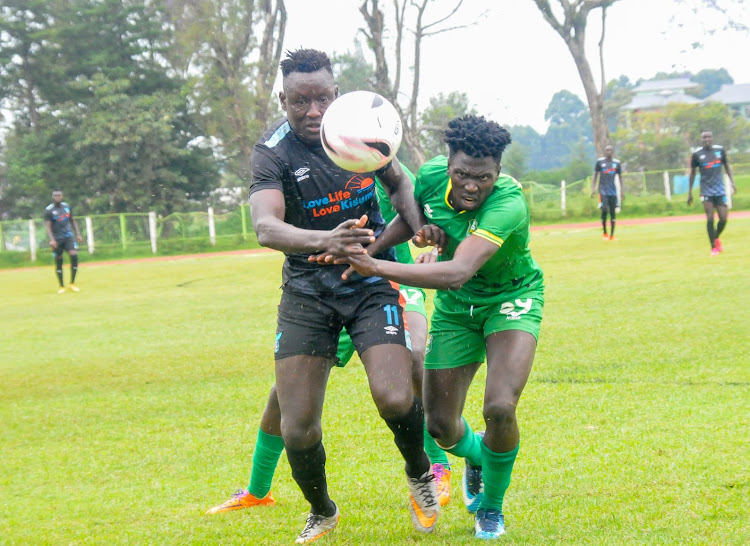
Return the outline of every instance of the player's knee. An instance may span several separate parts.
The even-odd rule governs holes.
[[[492,400],[484,403],[483,415],[487,428],[503,428],[512,425],[516,419],[516,405],[512,400],[506,399]]]
[[[320,422],[315,423],[302,421],[289,423],[286,419],[282,421],[281,431],[285,446],[290,449],[297,450],[306,449],[315,445],[322,437],[322,428]]]
[[[390,389],[382,389],[373,393],[373,398],[381,418],[386,419],[395,419],[404,416],[410,411],[414,401],[414,396],[413,392],[400,392],[404,389],[397,391]]]
[[[425,415],[426,426],[429,434],[442,445],[455,445],[460,439],[458,436],[458,422],[454,419],[450,419],[437,415]]]

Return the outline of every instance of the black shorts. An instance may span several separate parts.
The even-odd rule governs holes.
[[[701,202],[711,202],[715,206],[727,206],[726,195],[711,195],[713,196],[700,195]]]
[[[67,237],[60,239],[55,239],[57,246],[53,251],[54,256],[58,257],[62,255],[63,251],[67,251],[68,253],[72,250],[77,250],[78,245],[73,237]]]
[[[614,210],[617,206],[617,195],[600,195],[601,200],[602,210],[605,211],[611,211],[614,215]]]
[[[403,309],[399,302],[399,290],[384,282],[362,287],[364,288],[351,294],[332,296],[307,295],[284,290],[279,304],[275,348],[275,360],[293,356],[304,355],[317,356],[335,360],[341,329],[345,326],[359,355],[371,347],[384,344],[397,344],[407,347]]]

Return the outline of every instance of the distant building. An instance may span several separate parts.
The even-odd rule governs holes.
[[[744,84],[723,84],[720,90],[704,99],[704,102],[717,102],[725,104],[730,108],[734,115],[750,121],[750,83]]]
[[[693,82],[688,78],[672,78],[674,79],[651,80],[642,82],[632,90],[633,94],[632,100],[621,108],[626,113],[636,113],[644,111],[657,111],[670,103],[696,104],[701,102],[700,99],[686,93],[687,90],[699,87],[698,83]]]

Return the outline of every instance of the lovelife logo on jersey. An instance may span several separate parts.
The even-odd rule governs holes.
[[[353,208],[370,200],[374,197],[375,183],[373,177],[356,174],[346,182],[345,189],[334,192],[330,192],[322,198],[305,201],[303,205],[305,209],[310,209],[314,217],[319,217],[340,212],[349,209]]]

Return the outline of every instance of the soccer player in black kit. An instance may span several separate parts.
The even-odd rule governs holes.
[[[601,208],[601,218],[603,230],[603,236],[604,240],[615,240],[614,236],[616,216],[616,210],[620,205],[618,202],[618,195],[616,183],[616,177],[621,176],[622,172],[621,162],[617,159],[613,157],[614,150],[612,145],[606,145],[603,157],[597,159],[594,169],[594,174],[591,186],[591,198],[595,195],[597,180],[599,180],[599,192],[601,200],[600,204]],[[607,232],[606,222],[608,212],[610,217],[610,231],[608,236]],[[621,186],[620,191],[620,200],[623,194]]]
[[[726,190],[722,174],[722,167],[725,169],[732,188],[732,193],[736,193],[736,186],[733,179],[733,174],[723,146],[714,145],[712,131],[702,131],[701,137],[703,146],[692,153],[691,160],[691,167],[689,179],[689,192],[687,200],[687,205],[692,205],[693,199],[692,190],[697,170],[700,170],[700,195],[706,215],[708,236],[711,247],[711,255],[714,256],[723,251],[723,246],[719,238],[727,223],[728,211]],[[714,210],[718,215],[718,222],[714,228]]]
[[[278,309],[275,355],[276,388],[281,415],[281,431],[293,477],[312,507],[305,526],[296,543],[312,542],[332,530],[338,523],[339,509],[328,494],[325,467],[326,457],[322,442],[321,417],[326,386],[342,327],[346,327],[364,364],[373,398],[380,415],[394,434],[396,444],[406,462],[410,514],[415,528],[423,533],[433,531],[439,509],[434,478],[423,445],[423,407],[412,391],[411,364],[398,292],[385,278],[356,276],[345,281],[340,277],[347,266],[322,265],[308,261],[309,256],[324,253],[342,255],[365,252],[362,247],[371,244],[386,226],[375,199],[375,175],[390,192],[393,205],[415,232],[427,223],[414,199],[412,183],[396,159],[375,173],[356,174],[339,168],[327,157],[320,143],[321,116],[338,95],[328,55],[315,50],[302,49],[290,52],[281,63],[283,89],[279,94],[280,104],[288,116],[274,123],[255,145],[251,163],[250,204],[253,224],[260,245],[285,252],[281,299]]]
[[[78,226],[73,216],[72,209],[69,204],[63,201],[63,192],[57,189],[52,192],[53,202],[46,207],[44,216],[49,245],[53,252],[55,258],[56,272],[59,283],[58,294],[62,294],[66,291],[63,278],[63,251],[67,251],[70,258],[71,276],[69,287],[71,291],[78,292],[79,288],[75,285],[78,263],[78,245],[82,240]]]

